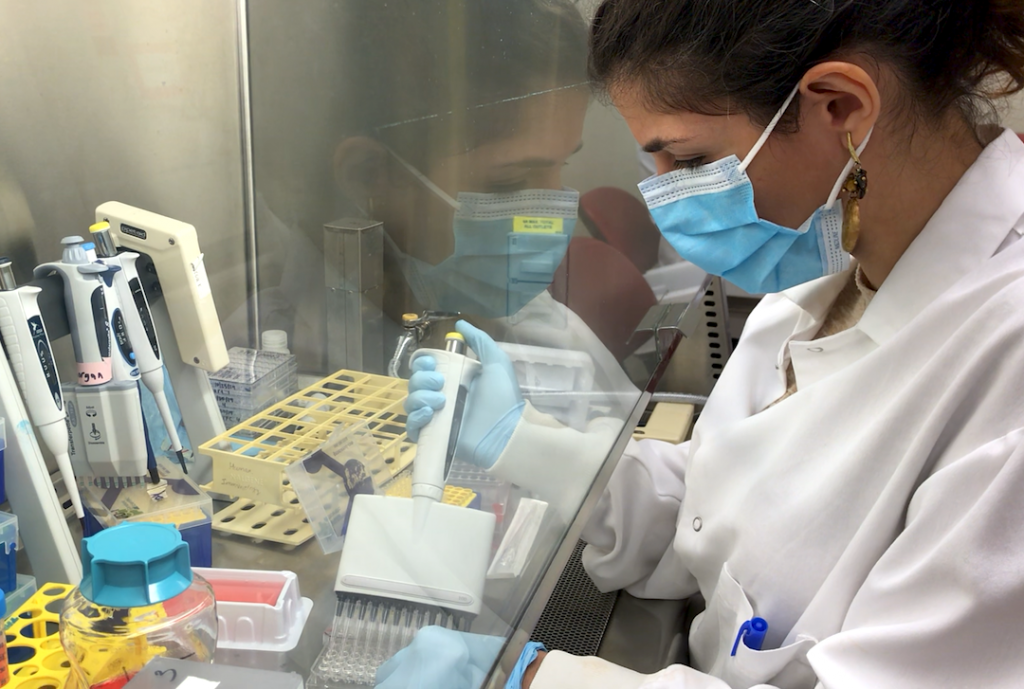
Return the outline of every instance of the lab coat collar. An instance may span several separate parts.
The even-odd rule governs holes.
[[[1019,224],[1024,214],[1024,143],[1011,131],[1005,130],[983,150],[976,162],[969,168],[898,262],[869,305],[857,327],[879,345],[887,341],[947,289],[994,255],[1012,230],[1020,232]]]
[[[1024,145],[1012,131],[1004,130],[983,151],[975,163],[970,167],[898,262],[871,302],[856,328],[880,345],[888,340],[946,289],[994,255],[1012,230],[1022,233],[1024,213]],[[786,290],[783,295],[820,324],[850,276],[850,270]]]

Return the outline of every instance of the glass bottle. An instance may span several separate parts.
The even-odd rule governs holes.
[[[120,689],[153,657],[161,656],[211,663],[215,651],[218,627],[213,589],[210,584],[191,570],[188,547],[177,530],[168,525],[134,521],[112,527],[82,541],[83,579],[66,599],[60,621],[60,638],[79,686],[91,689]]]

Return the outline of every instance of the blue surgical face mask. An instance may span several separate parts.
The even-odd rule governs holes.
[[[735,155],[696,168],[677,170],[645,180],[639,187],[655,222],[666,239],[680,255],[709,273],[721,276],[750,293],[777,292],[820,277],[842,271],[849,266],[850,257],[842,248],[842,204],[836,202],[842,186],[853,167],[852,159],[843,171],[826,204],[817,209],[798,229],[792,229],[761,219],[755,209],[753,188],[745,171],[767,140],[798,91],[794,90],[742,163]],[[871,132],[858,147],[858,155],[864,150]]]
[[[528,190],[499,194],[477,193],[460,193],[456,201],[414,168],[391,152],[425,186],[454,209],[453,227],[454,247],[452,255],[435,265],[405,254],[388,238],[388,242],[398,258],[403,275],[419,303],[427,309],[458,312],[488,318],[512,317],[548,287],[565,255],[577,218],[579,193],[573,190]]]

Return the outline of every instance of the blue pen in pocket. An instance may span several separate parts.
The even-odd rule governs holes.
[[[735,656],[741,639],[745,645],[752,650],[759,651],[761,650],[768,627],[768,622],[764,619],[759,617],[755,617],[742,624],[736,636],[730,656]]]

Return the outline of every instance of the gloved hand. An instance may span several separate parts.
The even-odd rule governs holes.
[[[465,339],[468,346],[475,352],[481,363],[481,372],[472,382],[467,400],[456,452],[459,458],[485,468],[493,466],[509,441],[521,417],[524,404],[511,360],[490,336],[464,321],[458,321],[455,328]],[[431,419],[434,411],[442,408],[446,400],[441,392],[444,382],[443,376],[435,371],[436,363],[434,357],[422,356],[413,362],[409,386],[409,394],[404,404],[408,416],[406,426],[408,437],[415,442],[418,438],[419,432]]]
[[[450,630],[435,626],[429,626],[421,629],[408,647],[400,651],[378,669],[376,677],[376,689],[478,689],[483,683],[490,669],[502,648],[504,641],[502,637],[481,635]]]

